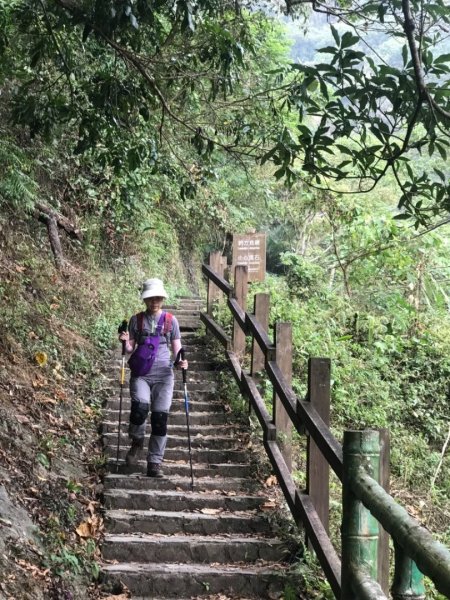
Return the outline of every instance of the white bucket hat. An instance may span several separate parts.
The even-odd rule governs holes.
[[[147,298],[154,297],[160,297],[167,298],[168,296],[164,288],[163,282],[160,279],[154,278],[146,280],[143,284],[141,295],[141,299],[143,300]]]

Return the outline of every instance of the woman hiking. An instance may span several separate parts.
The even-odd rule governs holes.
[[[154,278],[144,281],[141,297],[147,307],[145,311],[131,317],[127,331],[120,334],[119,339],[126,342],[125,347],[127,353],[132,353],[129,362],[131,371],[130,384],[131,406],[129,428],[128,432],[131,440],[131,447],[126,456],[126,465],[131,466],[136,465],[141,451],[144,445],[144,438],[148,414],[150,413],[151,432],[147,457],[147,477],[164,477],[161,468],[167,441],[167,420],[172,401],[174,382],[173,367],[187,369],[189,363],[185,360],[179,360],[173,365],[171,359],[171,350],[173,358],[177,360],[182,347],[179,324],[174,316],[162,310],[163,302],[168,297],[161,279]]]

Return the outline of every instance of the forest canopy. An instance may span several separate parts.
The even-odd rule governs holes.
[[[216,176],[218,164],[232,160],[245,170],[249,165],[271,161],[276,165],[275,176],[290,185],[298,181],[320,189],[342,193],[369,192],[390,172],[398,185],[399,218],[413,217],[418,227],[447,218],[450,206],[448,169],[423,164],[423,154],[446,162],[449,144],[450,94],[449,89],[450,55],[445,52],[450,16],[443,0],[428,2],[409,0],[322,3],[297,0],[280,6],[301,28],[310,11],[327,14],[334,42],[317,49],[321,62],[289,61],[275,44],[276,7],[252,2],[116,0],[1,0],[0,5],[0,77],[11,108],[11,119],[31,135],[59,139],[64,133],[76,153],[90,155],[100,167],[112,166],[116,172],[132,172],[143,167],[151,174],[166,174],[179,181],[182,199],[194,194],[204,180]],[[400,41],[401,59],[392,65],[370,45],[370,32]]]

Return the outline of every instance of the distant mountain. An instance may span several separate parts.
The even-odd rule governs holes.
[[[330,19],[325,15],[313,12],[306,21],[298,20],[283,16],[279,17],[285,26],[288,38],[292,41],[291,58],[296,62],[308,63],[321,62],[326,62],[327,55],[316,51],[326,46],[335,44],[330,27]],[[403,41],[397,39],[382,32],[368,32],[363,41],[354,48],[363,51],[377,61],[381,59],[391,66],[401,67],[403,63],[402,56]],[[436,48],[436,54],[443,54],[450,53],[450,37],[439,43]],[[346,25],[334,22],[333,24],[341,35],[346,31],[354,31]]]

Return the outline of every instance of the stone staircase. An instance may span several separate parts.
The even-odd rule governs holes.
[[[109,589],[120,590],[125,585],[134,599],[246,598],[283,598],[285,586],[290,584],[286,574],[288,554],[285,543],[275,535],[270,515],[267,491],[252,475],[249,452],[245,447],[245,434],[231,419],[217,395],[216,376],[204,342],[195,333],[200,324],[199,313],[202,301],[185,299],[180,308],[166,307],[179,318],[186,355],[189,361],[188,381],[194,488],[191,484],[184,399],[181,373],[177,372],[173,402],[169,422],[169,436],[164,465],[165,479],[154,479],[145,477],[145,452],[134,473],[128,473],[124,460],[129,444],[127,429],[129,410],[129,392],[124,392],[118,468],[116,462],[119,398],[118,385],[111,389],[111,395],[104,412],[103,436],[109,471],[104,480],[105,535],[103,545],[103,578]],[[114,375],[118,370],[118,357],[114,363]]]

